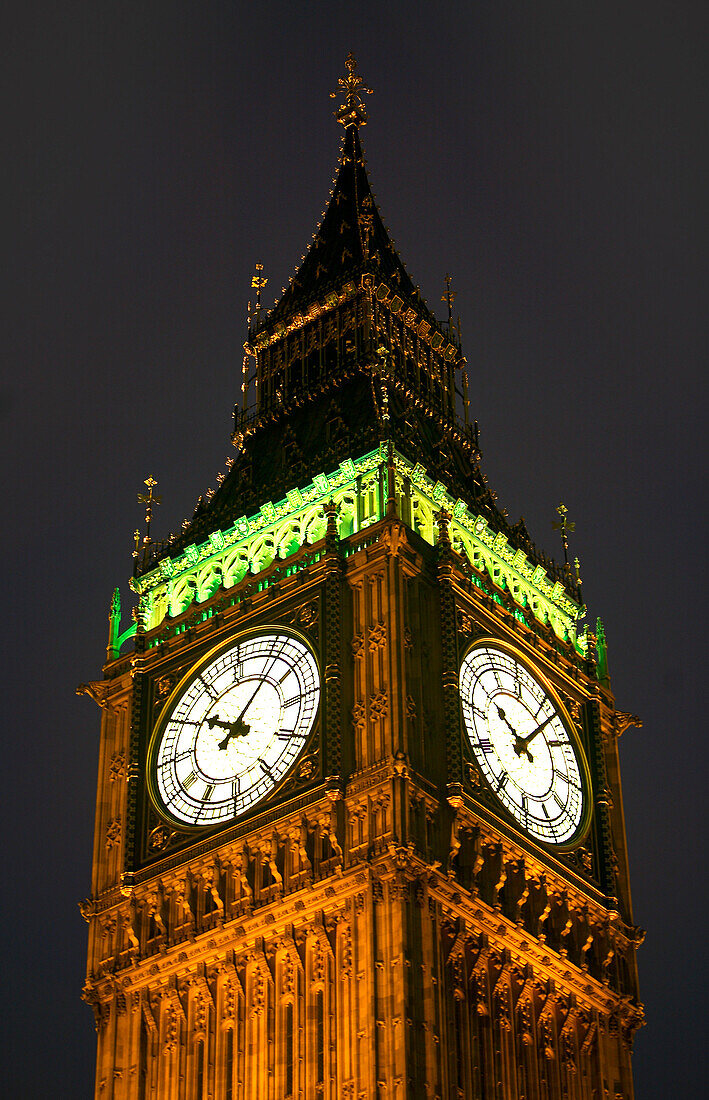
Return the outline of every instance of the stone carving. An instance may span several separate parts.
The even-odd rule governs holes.
[[[366,723],[366,712],[363,703],[357,701],[352,709],[352,723],[355,732],[360,733],[365,729]]]
[[[165,825],[159,825],[150,832],[148,839],[148,847],[151,852],[163,851],[167,846],[171,839],[177,835]]]
[[[121,840],[121,820],[120,816],[108,821],[105,834],[105,845],[108,850],[119,845]]]
[[[373,721],[379,721],[386,717],[388,713],[388,696],[385,691],[381,690],[370,696],[370,714]]]
[[[120,751],[114,753],[111,758],[109,766],[109,773],[108,777],[110,782],[115,782],[124,777],[126,770],[126,765],[125,754]]]

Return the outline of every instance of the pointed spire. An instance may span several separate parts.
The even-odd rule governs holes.
[[[372,194],[357,126],[347,126],[340,152],[340,164],[329,204],[304,259],[295,273],[290,285],[270,313],[254,324],[254,331],[269,327],[308,307],[311,302],[339,289],[352,279],[358,284],[361,273],[366,270],[392,285],[403,299],[418,299],[418,294],[383,223]]]

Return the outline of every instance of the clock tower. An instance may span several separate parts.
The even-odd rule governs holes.
[[[98,1037],[97,1100],[343,1100],[478,1097],[482,1100],[633,1100],[629,1049],[643,1013],[637,998],[636,949],[642,938],[631,913],[617,740],[634,716],[618,711],[611,692],[603,627],[580,627],[585,612],[578,575],[538,551],[522,521],[513,525],[498,508],[480,466],[477,426],[469,417],[468,368],[453,324],[437,320],[418,293],[382,222],[371,191],[360,140],[366,91],[350,55],[336,117],[343,127],[338,171],[326,212],[301,266],[270,313],[261,309],[259,272],[235,411],[232,458],[178,534],[135,547],[135,621],[122,631],[120,598],[113,596],[104,678],[82,687],[103,708],[91,895],[80,907],[89,927],[88,973],[83,995],[93,1009]]]

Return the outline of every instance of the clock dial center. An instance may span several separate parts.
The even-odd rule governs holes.
[[[252,766],[266,749],[280,727],[280,721],[283,711],[283,699],[279,688],[268,680],[247,678],[226,692],[216,701],[205,716],[195,742],[195,763],[205,777],[219,780],[236,775]]]
[[[490,702],[487,717],[489,738],[505,771],[525,793],[533,797],[543,797],[551,789],[554,772],[551,755],[542,733],[529,745],[529,754],[516,751],[517,743],[531,734],[539,724],[535,716],[516,697],[500,692]],[[498,707],[502,709],[517,737],[506,724],[499,719]]]

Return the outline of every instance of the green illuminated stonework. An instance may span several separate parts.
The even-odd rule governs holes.
[[[325,536],[326,521],[322,506],[331,499],[338,506],[338,531],[342,540],[382,519],[389,488],[386,484],[388,441],[382,441],[380,448],[356,459],[346,458],[334,472],[317,474],[309,485],[289,490],[282,501],[264,503],[255,515],[239,517],[229,529],[213,531],[202,545],[188,545],[178,557],[164,557],[155,569],[130,582],[139,599],[139,614],[147,632],[155,629],[168,617],[179,617],[192,603],[205,603],[219,590],[229,590],[249,574],[258,574]],[[519,607],[529,610],[540,623],[549,624],[558,638],[571,643],[581,655],[586,651],[585,637],[578,635],[577,622],[584,610],[569,597],[560,581],[551,582],[542,566],[531,564],[523,551],[512,547],[504,534],[491,530],[484,516],[473,514],[462,499],[453,499],[440,481],[434,482],[420,463],[415,465],[394,449],[397,513],[402,520],[431,546],[437,537],[436,514],[443,508],[452,515],[449,527],[453,548],[470,562],[477,573],[486,573],[493,582],[493,590],[507,590]]]

